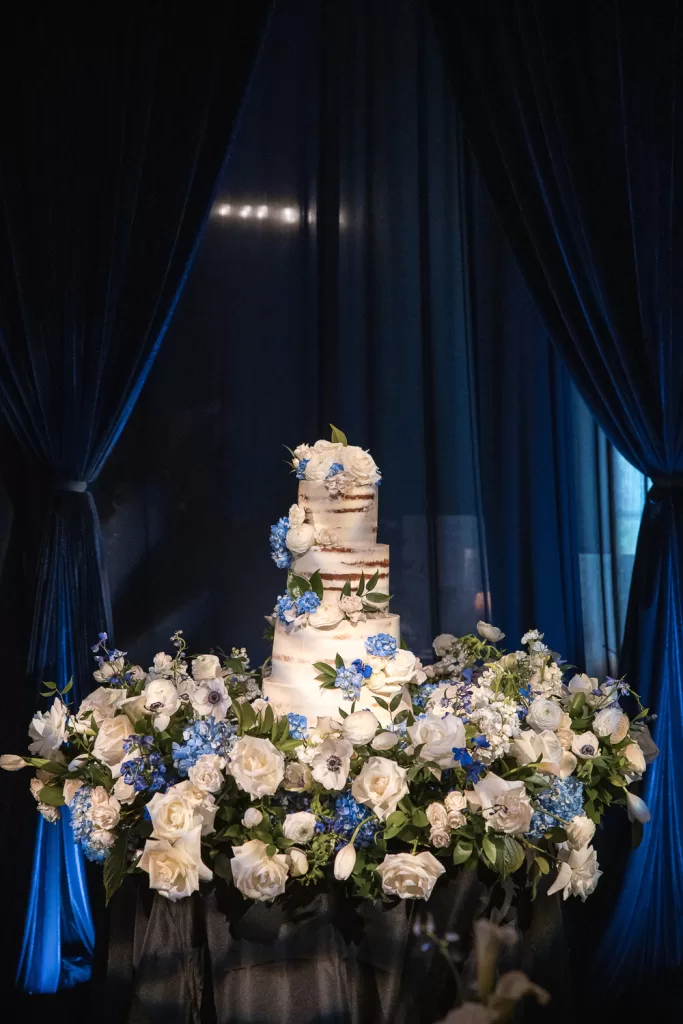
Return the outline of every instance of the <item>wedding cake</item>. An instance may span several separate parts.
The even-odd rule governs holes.
[[[271,529],[271,551],[277,565],[288,570],[288,591],[278,599],[273,618],[274,630],[271,674],[264,681],[264,695],[278,713],[304,715],[311,726],[319,716],[339,717],[339,707],[371,709],[381,721],[389,720],[387,706],[418,673],[424,678],[419,661],[409,652],[400,650],[400,617],[389,611],[389,546],[377,542],[379,471],[370,453],[347,443],[344,435],[334,427],[332,440],[297,447],[291,455],[298,482],[298,502]]]

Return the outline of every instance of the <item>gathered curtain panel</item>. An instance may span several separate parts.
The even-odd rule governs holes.
[[[0,52],[2,139],[0,143],[0,414],[22,450],[30,475],[44,478],[45,503],[28,666],[31,679],[74,680],[72,698],[76,705],[93,683],[88,649],[100,630],[111,631],[110,603],[103,565],[98,515],[88,487],[95,480],[124,427],[155,358],[182,287],[224,160],[270,4],[261,0],[227,0],[218,7],[206,4],[178,7],[154,0],[143,4],[126,2],[107,7],[28,5],[4,20]],[[81,860],[65,827],[66,809],[56,826],[39,821],[29,908],[20,967],[20,984],[30,992],[50,992],[88,977],[93,932]]]
[[[674,969],[683,960],[683,865],[679,853],[683,795],[675,770],[683,754],[683,689],[681,545],[683,541],[683,245],[682,8],[667,0],[656,5],[596,4],[587,0],[561,5],[540,0],[481,0],[473,4],[431,0],[430,5],[461,115],[505,233],[554,342],[591,411],[617,449],[652,482],[641,521],[620,666],[657,718],[655,736],[663,753],[646,775],[645,796],[654,816],[642,843],[630,858],[624,885],[603,944],[601,983],[638,985],[653,973]]]

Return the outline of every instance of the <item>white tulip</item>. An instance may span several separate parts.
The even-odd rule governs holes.
[[[627,809],[629,820],[633,821],[637,821],[644,824],[650,821],[651,815],[646,803],[639,797],[627,791],[626,793]]]
[[[335,858],[334,865],[334,873],[335,879],[342,881],[348,879],[352,873],[356,862],[356,852],[354,846],[350,843],[340,849]]]

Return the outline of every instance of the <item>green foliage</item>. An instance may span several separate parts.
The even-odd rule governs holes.
[[[40,802],[55,807],[63,806],[65,803],[62,787],[53,785],[44,785],[41,789],[39,795]]]
[[[103,873],[106,901],[107,905],[116,891],[120,887],[126,868],[126,859],[128,839],[128,831],[124,830],[118,835],[115,843],[111,849],[104,864]]]
[[[331,442],[341,444],[344,446],[348,446],[348,441],[346,436],[344,432],[339,429],[332,424],[330,424],[331,434]]]

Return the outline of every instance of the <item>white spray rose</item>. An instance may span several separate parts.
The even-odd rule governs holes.
[[[102,847],[109,848],[115,844],[116,840],[116,836],[114,832],[104,829],[94,829],[91,834],[90,839],[96,844]]]
[[[464,724],[458,716],[448,715],[442,718],[434,714],[429,714],[415,722],[412,726],[408,727],[407,732],[411,745],[407,748],[407,752],[412,754],[418,745],[423,744],[422,749],[417,756],[419,760],[424,762],[433,761],[442,768],[452,767],[455,763],[454,759],[453,748],[461,748],[465,746],[466,741]]]
[[[436,881],[445,871],[444,867],[428,850],[416,855],[402,853],[386,856],[377,871],[382,880],[382,888],[387,894],[397,896],[402,899],[429,899]]]
[[[334,875],[336,880],[343,881],[349,878],[354,869],[357,857],[353,844],[347,844],[339,850],[335,857],[334,866]]]
[[[342,733],[345,739],[349,740],[353,745],[361,745],[369,743],[374,736],[379,726],[378,720],[373,713],[368,710],[361,710],[350,714],[343,722],[343,726]]]
[[[91,804],[89,815],[96,828],[109,831],[115,828],[120,818],[120,804],[116,797],[110,795],[104,787],[94,787],[91,793]]]
[[[290,552],[296,555],[303,555],[315,543],[315,532],[313,526],[309,524],[304,523],[300,525],[291,527],[287,532],[285,538],[285,543]]]
[[[292,504],[290,507],[288,517],[290,527],[301,526],[305,521],[305,510],[298,504]]]
[[[467,800],[463,792],[456,790],[448,793],[444,799],[444,804],[447,812],[449,825],[453,830],[461,827],[465,824],[466,820],[464,812],[467,808]]]
[[[594,837],[595,831],[595,823],[584,814],[573,817],[566,827],[567,837],[567,842],[572,849],[578,849],[588,846]]]
[[[389,815],[395,811],[400,800],[408,793],[409,789],[406,779],[407,770],[392,760],[378,756],[373,756],[363,766],[361,771],[352,784],[351,791],[355,800],[370,807],[375,814],[381,821],[385,821]]]
[[[224,758],[215,754],[206,754],[199,757],[195,763],[188,771],[188,778],[194,786],[201,790],[212,793],[217,792],[223,784],[223,773],[226,763]]]
[[[492,643],[496,643],[503,639],[505,635],[500,629],[483,621],[479,621],[477,624],[477,632],[485,639]]]
[[[304,851],[296,847],[291,847],[285,854],[287,866],[292,877],[299,877],[305,875],[309,869],[309,863],[306,855]]]
[[[59,698],[55,699],[49,711],[35,714],[29,726],[29,737],[32,741],[29,745],[29,750],[32,756],[55,760],[55,755],[60,754],[60,747],[66,740],[66,707]]]
[[[431,826],[430,841],[433,845],[438,847],[447,846],[450,841],[450,834],[451,828],[447,811],[443,803],[433,802],[426,808],[425,813]]]
[[[63,790],[63,795],[65,803],[69,807],[76,793],[83,785],[83,781],[76,779],[68,779],[64,781]],[[116,793],[116,786],[114,786],[113,795],[118,801],[118,797]]]
[[[201,859],[200,836],[200,827],[197,826],[174,842],[164,840],[148,839],[141,857],[138,862],[138,867],[149,873],[151,888],[157,890],[163,896],[173,901],[186,897],[199,888],[199,880],[209,881],[213,876],[211,870],[205,866]]]
[[[555,701],[544,699],[537,699],[532,702],[527,715],[527,724],[533,729],[538,732],[549,730],[555,730],[561,727],[563,723],[565,714],[561,706]]]
[[[233,880],[236,886],[245,897],[259,901],[271,900],[284,892],[288,873],[287,857],[278,852],[271,857],[267,856],[267,844],[259,840],[251,840],[241,846],[232,848],[234,856],[231,863]]]
[[[302,811],[293,813],[287,814],[284,820],[282,828],[284,836],[288,839],[298,843],[306,843],[315,835],[316,818],[314,814],[310,812]]]
[[[129,719],[124,713],[109,719],[104,720],[100,726],[94,744],[92,753],[95,758],[108,765],[115,779],[119,777],[121,772],[121,765],[127,756],[123,747],[124,742],[134,731]]]
[[[593,732],[600,738],[608,737],[613,744],[619,743],[627,735],[629,727],[629,718],[618,708],[605,708],[596,714],[592,724]]]
[[[522,781],[507,782],[490,771],[482,780],[474,784],[474,791],[480,802],[482,814],[492,828],[512,835],[526,833],[529,829],[533,810]]]
[[[200,655],[193,659],[192,664],[192,673],[194,680],[198,682],[208,680],[221,678],[221,665],[218,656],[210,654]]]
[[[153,827],[152,837],[173,841],[197,827],[201,828],[201,818],[197,812],[197,803],[192,794],[185,791],[178,792],[178,786],[171,786],[165,794],[155,793],[147,805],[147,810],[152,821]]]
[[[114,786],[112,792],[121,805],[126,805],[132,803],[137,795],[133,785],[125,782],[124,777],[120,776],[116,781]]]
[[[399,736],[393,732],[383,731],[374,737],[371,742],[372,748],[379,751],[385,751],[393,748],[399,742]]]
[[[354,624],[360,621],[365,621],[367,616],[364,610],[364,604],[362,598],[356,594],[342,596],[339,601],[339,607],[342,613]]]
[[[171,716],[180,708],[180,699],[175,685],[172,680],[161,678],[151,680],[147,683],[143,692],[145,712],[153,716],[155,728],[160,731],[165,730],[168,726]]]
[[[593,892],[602,873],[598,868],[598,863],[595,851],[592,847],[587,846],[576,850],[560,850],[558,855],[560,860],[557,877],[555,881],[548,890],[548,896],[562,890],[565,901],[569,896],[579,896],[584,900]]]
[[[237,740],[231,754],[231,759],[228,770],[235,780],[239,788],[255,797],[259,797],[274,794],[284,777],[285,757],[267,738],[254,737],[246,735]]]
[[[244,815],[242,819],[242,823],[245,828],[253,828],[258,826],[263,820],[263,814],[258,808],[250,807],[245,810]]]
[[[592,732],[588,731],[574,736],[571,749],[576,756],[582,759],[589,759],[595,757],[599,754],[599,743],[598,739]]]

